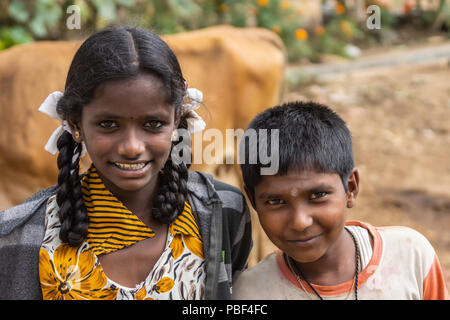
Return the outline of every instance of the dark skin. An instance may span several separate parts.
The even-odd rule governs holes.
[[[338,174],[319,173],[312,171],[305,171],[291,170],[285,175],[262,176],[261,180],[254,189],[254,194],[247,190],[247,194],[258,214],[259,220],[269,239],[281,250],[293,259],[304,275],[310,282],[318,285],[329,286],[345,282],[353,279],[355,270],[355,245],[349,233],[345,231],[344,227],[346,220],[346,209],[354,206],[359,189],[359,173],[355,167],[347,180],[348,188],[346,192]]]
[[[158,78],[149,74],[144,74],[135,78],[110,80],[99,86],[92,101],[83,108],[80,122],[70,121],[72,128],[80,133],[80,138],[74,138],[78,143],[84,141],[90,157],[107,188],[131,211],[155,232],[155,236],[120,250],[107,254],[100,255],[98,258],[102,267],[108,278],[121,285],[132,288],[146,279],[164,250],[167,237],[168,225],[159,223],[151,215],[153,201],[158,185],[158,173],[163,167],[169,156],[171,145],[171,136],[178,124],[173,106],[167,103],[166,93],[162,83]],[[123,165],[142,166],[125,169]]]

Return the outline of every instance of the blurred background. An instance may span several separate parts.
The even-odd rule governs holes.
[[[322,0],[97,0],[0,0],[0,147],[0,210],[18,203],[41,188],[56,183],[56,158],[42,151],[46,141],[58,123],[37,113],[37,109],[49,92],[63,89],[68,65],[81,40],[96,31],[111,25],[129,25],[147,28],[163,36],[174,49],[191,86],[200,88],[205,96],[204,113],[210,128],[245,128],[248,121],[260,111],[275,104],[295,100],[312,100],[329,105],[345,119],[353,134],[356,163],[361,175],[361,190],[356,207],[349,211],[348,220],[362,220],[377,226],[392,225],[405,225],[422,232],[436,249],[450,287],[450,0]],[[250,266],[275,249],[261,230],[253,211],[255,247],[252,252]],[[242,188],[238,168],[232,165],[193,167],[206,171],[227,182]]]

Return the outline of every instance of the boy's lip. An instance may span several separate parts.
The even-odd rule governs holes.
[[[320,234],[319,234],[312,236],[304,237],[293,239],[286,240],[287,242],[296,246],[302,246],[300,247],[308,246],[314,243],[322,234],[321,232]]]

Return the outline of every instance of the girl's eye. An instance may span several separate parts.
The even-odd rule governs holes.
[[[285,204],[284,200],[280,199],[269,199],[271,200],[267,200],[266,203],[270,205],[278,205]]]
[[[310,200],[316,200],[324,197],[329,193],[325,192],[317,192],[312,194],[311,193]]]
[[[156,120],[150,120],[146,122],[144,126],[151,129],[158,129],[162,127],[163,125],[164,124],[160,121]]]
[[[118,123],[116,121],[110,120],[105,120],[98,123],[99,126],[106,129],[110,129],[118,127]]]

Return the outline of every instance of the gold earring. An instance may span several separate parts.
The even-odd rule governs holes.
[[[80,134],[77,130],[74,135],[75,137],[75,139],[79,139],[80,138]]]

